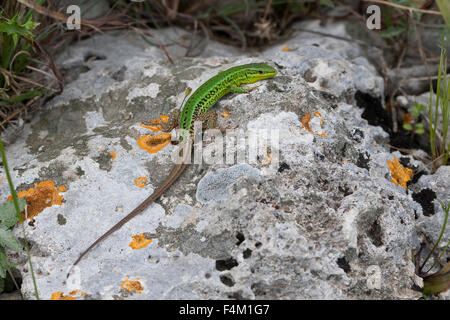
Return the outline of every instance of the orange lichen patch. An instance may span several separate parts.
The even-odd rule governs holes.
[[[114,152],[110,152],[110,155],[112,159],[115,159],[116,158],[116,154]]]
[[[304,116],[303,116],[301,121],[303,126],[307,131],[311,133],[316,134],[322,137],[326,137],[326,134],[313,131],[310,127],[309,121],[311,120],[311,113],[309,113]],[[317,111],[313,113],[315,114],[314,115],[320,118],[322,117],[320,113]],[[320,125],[322,129],[324,127],[324,123],[323,119],[320,119]]]
[[[166,115],[160,115],[159,119],[151,120],[150,124],[148,124],[140,123],[140,126],[145,127],[143,128],[149,129],[155,132],[157,132],[163,129],[163,127],[161,123],[167,123],[168,119],[168,116]]]
[[[272,153],[268,153],[268,155],[262,160],[262,164],[265,165],[272,162],[273,153],[272,155]]]
[[[153,132],[157,132],[161,130],[162,128],[163,127],[159,124],[154,124],[152,123],[147,125],[142,123],[140,123],[140,126],[145,128],[148,129],[152,130]],[[152,122],[154,121],[153,119]]]
[[[138,186],[140,188],[144,188],[145,186],[145,182],[146,184],[147,178],[145,177],[140,177],[134,180],[134,181],[137,187]]]
[[[135,292],[141,294],[144,288],[138,280],[124,280],[123,282],[122,280],[121,288],[122,288],[130,292]]]
[[[403,113],[402,120],[403,124],[408,124],[412,122],[413,122],[414,119],[413,118],[411,114],[407,113],[405,113],[404,115]]]
[[[62,185],[55,189],[55,182],[48,180],[38,183],[34,183],[35,187],[28,190],[21,191],[17,195],[20,199],[22,197],[26,200],[27,206],[27,217],[31,219],[39,214],[44,208],[49,207],[55,205],[62,205],[63,196],[59,195],[60,192],[65,192],[66,188]],[[21,221],[25,220],[25,216],[23,212]],[[12,200],[12,196],[8,196],[8,201]]]
[[[312,133],[314,132],[310,129],[309,122],[311,118],[311,114],[309,113],[302,117],[302,121],[301,119],[302,124],[307,131]]]
[[[401,185],[402,187],[407,188],[407,183],[411,178],[413,174],[413,170],[402,166],[399,162],[395,156],[393,160],[394,161],[387,160],[387,163],[391,174],[392,180],[390,181],[397,185]]]
[[[78,288],[77,290],[72,290],[74,291],[69,292],[69,295],[73,296],[78,295],[81,297],[85,295],[85,292],[81,292]]]
[[[51,297],[50,300],[76,300],[76,298],[70,295],[69,296],[65,296],[63,292],[59,291],[58,292],[54,292]]]
[[[160,119],[163,123],[167,123],[168,119],[168,115],[160,115]]]
[[[143,233],[140,234],[132,236],[133,240],[132,241],[129,245],[132,249],[141,249],[145,247],[151,243],[152,241],[152,239],[147,239]]]
[[[231,115],[227,110],[223,110],[223,112],[221,114],[222,117],[227,118],[231,116]]]
[[[287,45],[281,48],[283,49],[280,49],[284,52],[290,51],[292,49]]]
[[[138,139],[137,143],[138,145],[139,146],[145,150],[150,153],[155,153],[159,151],[170,143],[171,139],[171,134],[169,133],[161,133],[156,136],[146,135],[145,135]]]

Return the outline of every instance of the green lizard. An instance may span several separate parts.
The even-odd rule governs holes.
[[[190,156],[193,138],[195,135],[193,121],[201,121],[206,124],[210,128],[214,127],[217,119],[217,113],[212,111],[208,111],[220,98],[229,93],[248,93],[256,87],[247,89],[239,86],[242,84],[248,84],[276,76],[277,72],[274,68],[264,63],[253,63],[233,67],[219,73],[202,84],[189,98],[186,102],[181,112],[175,109],[169,116],[169,120],[163,131],[171,131],[178,124],[180,131],[180,141],[184,140],[187,145],[182,149],[180,145],[181,162],[175,165],[168,176],[154,192],[131,212],[106,232],[82,253],[74,263],[72,267],[76,265],[92,248],[122,226],[132,218],[141,212],[163,194],[178,178],[187,166],[187,160]]]

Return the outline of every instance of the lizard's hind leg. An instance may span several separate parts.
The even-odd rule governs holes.
[[[216,129],[220,130],[222,134],[224,134],[228,128],[228,127],[225,128],[217,126],[218,114],[215,110],[209,110],[204,113],[201,114],[196,117],[196,120],[202,122],[202,129]]]
[[[198,115],[195,120],[197,121],[201,121],[202,123],[202,129],[211,129],[216,128],[217,124],[218,115],[217,112],[212,110],[209,110],[205,112]]]

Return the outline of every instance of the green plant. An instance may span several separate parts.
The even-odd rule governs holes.
[[[34,33],[39,24],[32,19],[34,10],[21,11],[20,15],[16,6],[10,4],[5,6],[4,10],[0,10],[0,94],[1,102],[0,106],[6,106],[36,97],[41,95],[45,92],[40,88],[33,88],[34,84],[22,76],[20,76],[31,62],[34,37]],[[43,3],[43,0],[39,0],[38,3]],[[25,84],[19,84],[24,80]]]
[[[382,11],[383,16],[383,20],[386,24],[386,28],[379,32],[381,37],[386,38],[394,38],[402,35],[406,32],[413,33],[414,29],[408,21],[408,13],[404,10],[400,10],[397,8],[390,7]],[[394,0],[389,2],[393,4],[411,8],[420,8],[420,2],[413,0]],[[414,20],[419,21],[422,15],[422,13],[414,11],[412,14]],[[396,17],[399,11],[403,13],[400,17]]]
[[[426,110],[428,108],[427,107],[423,105],[416,102],[415,102],[413,107],[411,111],[411,116],[413,117],[413,121],[409,123],[405,123],[404,122],[403,127],[405,130],[413,132],[414,134],[418,134],[420,135],[424,133],[424,128],[423,123],[419,122],[419,117],[422,111]]]
[[[445,247],[428,270],[421,276],[424,278],[424,287],[423,294],[426,295],[431,294],[435,294],[446,290],[450,288],[450,262],[448,262],[437,272],[431,275],[425,276],[440,260],[445,253],[450,243],[449,239]],[[446,206],[440,199],[439,201],[441,206],[443,210],[445,215],[443,225],[439,236],[436,242],[419,269],[419,274],[433,253],[436,249],[442,238],[445,231],[448,219],[450,208],[450,201]]]
[[[12,203],[14,207],[15,211],[15,218],[12,217],[10,213],[2,219],[4,226],[8,225],[10,227],[3,228],[4,232],[0,232],[0,234],[3,234],[3,243],[0,239],[0,245],[7,246],[13,249],[21,249],[21,245],[17,246],[17,244],[13,239],[17,240],[8,228],[12,227],[12,221],[21,217],[21,212],[25,206],[23,203],[22,210],[20,204],[22,200],[17,197],[10,173],[3,144],[1,137],[0,138],[0,150],[2,161],[4,167],[8,182],[10,191],[12,196]],[[31,260],[30,250],[23,223],[21,224],[24,237],[24,242],[28,259],[31,274],[35,292],[35,296],[39,301],[39,296],[37,288],[33,266]],[[0,259],[6,263],[4,263],[9,271],[9,266],[6,255],[6,251],[4,255],[0,253]],[[14,278],[10,272],[9,273],[12,279]]]
[[[450,117],[449,101],[450,97],[450,87],[447,72],[447,62],[446,39],[444,35],[442,40],[440,60],[438,73],[436,95],[436,100],[433,108],[433,89],[430,83],[430,95],[428,108],[430,125],[429,126],[430,141],[431,155],[436,167],[447,164],[450,148],[450,141],[447,142],[448,134],[448,129]],[[442,157],[442,161],[434,161],[436,160]],[[441,122],[442,127],[438,128]]]
[[[33,40],[33,31],[38,23],[32,21],[32,15],[25,15],[20,19],[18,14],[16,14],[10,19],[5,18],[4,21],[0,21],[0,48],[1,52],[0,59],[0,66],[4,69],[17,74],[21,72],[28,62],[29,53],[31,46],[27,40]],[[4,73],[0,79],[0,84],[3,85],[7,80]],[[2,19],[2,12],[0,12],[0,19]]]
[[[22,246],[18,240],[14,235],[11,230],[12,227],[16,225],[20,218],[17,214],[13,202],[10,201],[0,204],[0,294],[5,288],[6,279],[8,271],[11,277],[10,266],[6,253],[6,248],[19,252],[22,251]],[[18,200],[19,206],[19,210],[23,210],[25,206],[25,200],[22,198]]]

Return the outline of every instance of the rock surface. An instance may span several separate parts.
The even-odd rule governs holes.
[[[355,93],[364,93],[379,101],[383,94],[383,82],[356,43],[299,32],[288,41],[252,57],[245,57],[235,49],[211,42],[198,58],[180,58],[181,48],[168,47],[175,64],[170,64],[162,51],[139,42],[137,37],[114,34],[99,35],[71,46],[57,60],[66,71],[68,83],[63,94],[53,99],[31,123],[25,124],[22,136],[6,149],[18,191],[30,189],[36,183],[48,180],[66,188],[62,204],[45,208],[26,226],[40,297],[48,299],[57,292],[83,299],[417,299],[422,280],[416,276],[411,251],[420,245],[418,230],[424,230],[430,238],[435,238],[437,229],[417,228],[418,221],[442,218],[442,212],[434,201],[435,214],[427,217],[408,189],[392,183],[387,162],[395,157],[416,171],[421,165],[410,157],[389,150],[388,135],[381,128],[369,125],[361,116],[364,110],[356,106]],[[171,153],[176,147],[170,144],[156,154],[150,154],[137,145],[138,138],[151,132],[138,124],[155,119],[180,105],[187,87],[195,88],[219,71],[231,66],[265,60],[280,71],[275,78],[259,82],[257,89],[248,94],[226,96],[213,108],[220,113],[226,108],[232,116],[218,118],[221,126],[238,126],[243,132],[269,128],[276,131],[279,137],[278,144],[264,143],[254,162],[192,165],[164,196],[91,251],[66,280],[67,270],[82,251],[150,194],[171,170]],[[22,291],[26,299],[33,299],[33,288],[25,255],[12,256],[23,276]],[[449,181],[444,179],[436,184],[435,176],[422,176],[418,189],[432,188],[442,200],[448,200]],[[317,22],[309,22],[302,27],[349,37],[341,24],[319,27]],[[131,248],[133,236],[143,234],[154,240],[139,250]],[[149,183],[143,188],[137,187],[133,180],[145,176]],[[301,123],[306,114],[311,114],[310,131]],[[176,36],[163,29],[157,36],[162,39]],[[10,192],[3,179],[1,193],[4,200]],[[220,142],[204,142],[205,149]],[[225,136],[226,143],[234,141],[232,136]],[[448,166],[436,174],[448,173]]]

